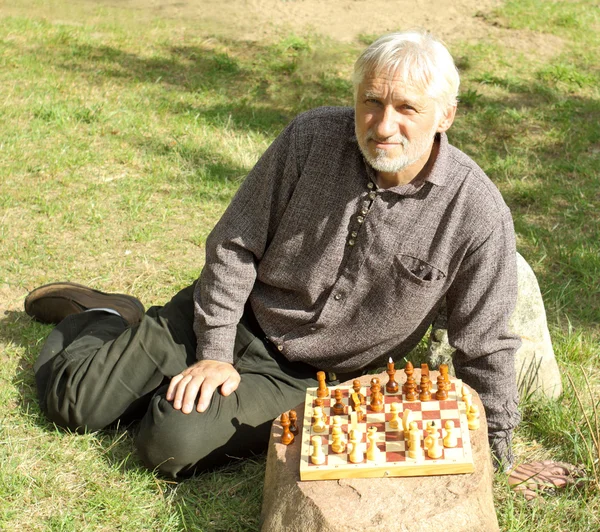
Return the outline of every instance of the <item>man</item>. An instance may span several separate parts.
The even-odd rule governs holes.
[[[511,463],[510,438],[519,420],[513,356],[520,340],[507,329],[516,298],[515,240],[510,213],[494,185],[474,162],[448,143],[446,133],[455,119],[459,77],[450,54],[441,43],[425,33],[397,33],[380,38],[361,55],[354,68],[355,108],[322,108],[300,115],[281,133],[253,169],[207,240],[205,266],[198,282],[176,295],[167,305],[144,310],[132,296],[104,294],[71,283],[57,283],[34,290],[24,302],[27,313],[45,322],[61,322],[49,336],[34,369],[42,408],[55,423],[75,429],[99,429],[119,420],[141,419],[136,445],[148,466],[175,477],[265,448],[272,419],[303,400],[306,386],[316,386],[315,371],[325,370],[332,385],[407,354],[420,340],[445,300],[450,341],[457,351],[453,362],[457,375],[479,392],[486,410],[492,450],[503,464]]]

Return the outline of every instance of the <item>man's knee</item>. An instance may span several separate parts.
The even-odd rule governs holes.
[[[141,421],[139,431],[135,439],[135,444],[140,456],[148,468],[170,477],[179,477],[188,476],[196,472],[224,464],[236,458],[243,457],[262,452],[267,446],[271,422],[264,423],[257,427],[241,424],[218,408],[209,408],[208,412],[184,414],[177,410],[161,395],[156,395],[152,400],[147,414]]]

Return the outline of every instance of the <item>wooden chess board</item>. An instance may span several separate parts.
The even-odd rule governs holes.
[[[347,450],[339,454],[333,452],[331,448],[332,440],[331,431],[333,420],[334,388],[329,388],[330,396],[323,399],[323,411],[328,418],[326,431],[318,434],[312,430],[313,411],[318,388],[307,388],[301,437],[302,441],[300,465],[300,480],[315,480],[349,478],[420,476],[470,473],[474,471],[473,456],[466,414],[466,404],[460,399],[461,380],[452,379],[447,401],[407,401],[401,390],[396,394],[384,393],[384,412],[374,413],[369,406],[370,388],[364,385],[360,392],[366,396],[365,418],[356,425],[362,436],[361,444],[365,455],[362,463],[350,463]],[[442,438],[447,434],[443,426],[448,419],[454,421],[458,443],[456,447],[443,449],[443,455],[437,459],[428,458],[426,449],[422,459],[409,458],[402,422],[403,413],[410,408],[412,421],[416,421],[422,433],[421,448],[427,434],[425,427],[428,421],[435,420]],[[373,426],[377,428],[376,443],[381,452],[378,462],[367,461],[367,429]],[[311,462],[310,457],[312,449],[311,438],[316,435],[320,436],[325,457],[324,465],[316,465]],[[395,402],[399,403],[399,429],[392,429],[389,424],[391,418],[390,405]],[[350,429],[350,416],[345,414],[341,416],[344,438],[347,442]],[[342,390],[343,402],[347,406],[352,387],[338,386]]]

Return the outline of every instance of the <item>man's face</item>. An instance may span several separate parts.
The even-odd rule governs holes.
[[[378,74],[366,76],[358,88],[355,110],[355,131],[360,149],[369,164],[379,172],[392,174],[400,172],[417,162],[425,160],[429,157],[435,133],[439,131],[444,131],[448,128],[441,125],[446,117],[437,111],[434,100],[406,87],[402,81],[392,75]]]

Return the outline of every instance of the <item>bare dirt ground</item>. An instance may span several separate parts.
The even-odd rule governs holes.
[[[288,30],[297,33],[312,32],[343,41],[354,40],[359,34],[381,34],[398,29],[421,28],[427,29],[444,39],[461,38],[483,38],[491,29],[482,18],[474,16],[479,12],[486,12],[499,4],[498,0],[461,0],[457,1],[439,0],[203,0],[105,0],[105,4],[176,18],[201,20],[221,32],[235,35],[238,39],[259,40],[273,33]]]
[[[78,0],[84,5],[104,5],[132,11],[140,18],[164,17],[191,23],[197,23],[214,35],[239,40],[260,41],[288,33],[302,34],[313,33],[344,42],[354,41],[361,35],[381,35],[391,31],[411,29],[426,29],[449,44],[456,40],[471,42],[489,39],[528,55],[536,55],[541,58],[551,56],[560,51],[563,43],[559,38],[534,32],[506,28],[496,22],[490,22],[488,16],[494,9],[502,4],[501,0],[259,0]]]

